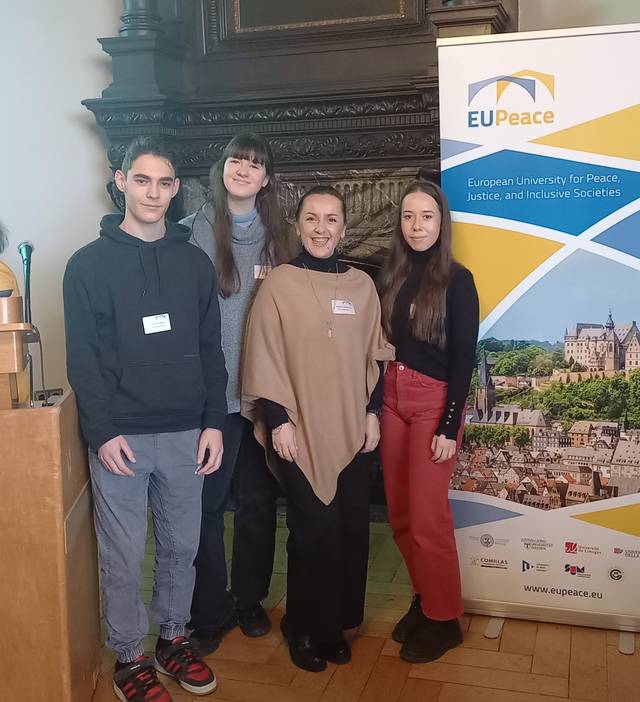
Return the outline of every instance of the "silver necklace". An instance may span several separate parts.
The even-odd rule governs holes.
[[[333,319],[333,314],[328,318],[326,318],[320,299],[313,283],[309,268],[303,262],[303,266],[307,273],[307,276],[313,293],[321,313],[324,319],[327,330],[327,334],[328,338],[332,339],[334,334]],[[336,262],[335,281],[334,300],[337,300],[338,280],[338,265]]]

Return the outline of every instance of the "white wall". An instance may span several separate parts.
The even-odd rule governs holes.
[[[16,250],[17,243],[27,239],[34,243],[35,249],[32,260],[32,303],[33,321],[40,329],[45,347],[46,379],[49,387],[66,385],[61,284],[66,261],[75,250],[96,237],[100,216],[113,208],[103,189],[110,175],[104,147],[95,125],[95,117],[79,103],[83,99],[98,96],[111,83],[110,57],[103,53],[95,38],[117,35],[122,7],[120,0],[0,0],[0,130],[2,162],[0,169],[0,219],[8,230],[11,244],[2,256],[15,272],[22,288],[21,262]],[[36,388],[39,384],[39,370],[36,374]]]
[[[640,0],[519,0],[519,31],[529,31],[549,29],[633,23],[640,22]]]
[[[20,240],[29,239],[36,245],[32,265],[32,306],[34,322],[39,326],[44,339],[47,382],[48,387],[66,385],[61,284],[65,263],[73,251],[95,238],[100,217],[113,208],[103,188],[110,175],[104,149],[93,115],[80,105],[81,99],[98,96],[111,81],[110,58],[102,52],[95,38],[117,35],[122,4],[119,0],[0,0],[0,147],[3,161],[0,170],[0,219],[9,231],[10,245],[2,258],[15,270],[21,283],[21,262],[15,249]],[[640,21],[640,0],[520,0],[520,31]]]

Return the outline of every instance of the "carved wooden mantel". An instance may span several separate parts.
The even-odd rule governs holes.
[[[387,209],[391,208],[389,194],[414,176],[419,166],[438,172],[439,161],[437,64],[434,36],[464,29],[466,33],[503,32],[509,19],[503,6],[514,6],[512,0],[481,2],[434,0],[369,0],[365,14],[361,1],[337,0],[315,3],[284,0],[272,4],[257,0],[124,0],[121,31],[118,37],[100,39],[103,49],[112,56],[113,81],[100,98],[84,100],[107,136],[110,165],[117,169],[128,142],[137,135],[161,135],[175,150],[184,187],[185,209],[191,209],[203,198],[208,170],[232,135],[249,130],[262,134],[271,142],[282,178],[297,188],[319,180],[335,182],[370,219],[362,228],[363,233],[380,224],[378,204],[385,200]]]

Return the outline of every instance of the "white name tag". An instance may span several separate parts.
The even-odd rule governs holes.
[[[331,301],[332,310],[333,314],[344,315],[355,315],[356,313],[355,308],[352,302],[348,300],[335,299]]]
[[[259,265],[255,264],[254,267],[254,279],[258,280],[259,279],[264,279],[272,269],[272,267],[267,265]]]
[[[162,314],[143,317],[142,320],[145,334],[150,334],[167,331],[171,330],[170,318],[168,313]]]

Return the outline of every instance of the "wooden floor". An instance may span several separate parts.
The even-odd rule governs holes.
[[[347,666],[330,665],[324,673],[314,674],[300,670],[291,663],[278,626],[284,610],[286,563],[285,549],[286,529],[281,523],[278,530],[278,545],[270,595],[267,605],[274,627],[268,636],[250,640],[237,629],[227,635],[219,649],[206,659],[218,677],[218,690],[208,698],[194,697],[170,681],[167,685],[175,702],[184,702],[203,699],[237,702],[549,702],[559,699],[569,699],[575,702],[634,702],[640,699],[640,642],[636,635],[636,653],[632,656],[621,655],[617,649],[617,633],[602,630],[511,620],[506,621],[500,638],[491,640],[482,635],[488,618],[480,616],[465,616],[461,622],[466,636],[463,645],[435,663],[413,666],[399,659],[399,646],[389,638],[393,626],[408,607],[410,596],[407,574],[385,524],[371,524],[371,553],[367,592],[366,619],[353,640],[353,661]],[[111,702],[116,699],[111,686],[113,655],[105,649],[101,677],[93,702]],[[145,561],[144,598],[151,598],[153,546],[150,541]],[[146,649],[152,651],[156,638],[150,635],[145,642]],[[228,525],[225,536],[228,547],[231,537],[231,531]]]

